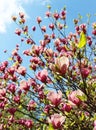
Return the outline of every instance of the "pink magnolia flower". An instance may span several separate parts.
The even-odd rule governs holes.
[[[0,109],[4,109],[4,108],[6,104],[6,103],[2,101],[1,103],[0,101]]]
[[[96,30],[95,28],[92,32],[92,34],[96,36]]]
[[[32,39],[28,38],[26,41],[26,43],[32,45],[34,42]]]
[[[11,125],[15,120],[13,115],[12,114],[8,120],[8,125]]]
[[[96,126],[96,120],[94,120],[94,126]]]
[[[35,55],[39,55],[41,51],[42,47],[41,49],[40,46],[35,45],[33,46],[32,47],[32,51]]]
[[[68,95],[68,99],[73,103],[76,105],[80,105],[82,102],[82,100],[77,96],[83,96],[85,94],[80,90],[79,89],[74,91],[73,91]]]
[[[46,32],[46,26],[42,26],[41,29],[43,32]]]
[[[67,57],[63,56],[62,55],[59,59],[59,57],[55,59],[55,68],[56,66],[55,70],[60,73],[63,74],[65,74],[69,66],[69,59]]]
[[[9,84],[7,89],[12,93],[15,93],[16,89],[16,85],[12,83],[13,84]]]
[[[7,110],[10,114],[14,115],[15,111],[16,113],[16,108],[10,108]]]
[[[23,76],[26,74],[26,68],[22,66],[20,66],[17,70],[17,72]]]
[[[40,60],[39,58],[35,56],[34,58],[33,56],[31,60],[30,58],[30,62],[37,64],[41,61]]]
[[[62,92],[61,91],[57,91],[59,92],[57,93],[53,91],[50,91],[47,96],[47,98],[50,102],[51,100],[52,105],[58,106],[61,102],[62,96]]]
[[[16,29],[15,31],[15,35],[16,33],[19,37],[21,34],[21,30],[20,29]]]
[[[14,100],[15,103],[20,103],[20,96],[14,96],[13,100]]]
[[[4,124],[0,124],[0,130],[4,130]]]
[[[13,75],[15,71],[15,66],[13,67],[12,65],[9,69],[8,67],[8,70],[7,70],[9,74]]]
[[[30,78],[32,79],[30,79],[29,77],[28,81],[28,85],[34,87],[37,85],[35,79]]]
[[[23,55],[24,54],[28,56],[32,55],[31,54],[30,50],[27,50],[23,51]]]
[[[2,61],[2,65],[6,67],[8,66],[8,61],[4,61],[3,63]]]
[[[20,18],[24,18],[25,14],[22,12],[19,13]]]
[[[54,42],[55,46],[57,47],[61,44],[60,39],[57,38]]]
[[[33,110],[35,110],[36,106],[37,105],[35,101],[31,100],[30,100],[27,106],[29,107],[27,107],[28,111]]]
[[[27,127],[27,128],[31,128],[33,125],[33,121],[29,119],[21,119],[17,121],[19,122],[18,123]]]
[[[25,126],[28,128],[31,128],[33,125],[33,121],[32,120],[28,120],[28,118],[25,122]]]
[[[27,91],[31,88],[30,87],[27,82],[28,81],[22,80],[20,82],[20,89],[23,90]]]
[[[96,126],[95,125],[93,130],[96,130]]]
[[[51,108],[51,106],[50,105],[46,105],[44,108],[44,113],[48,114]]]
[[[41,82],[46,83],[47,81],[48,75],[48,71],[46,69],[42,69],[44,70],[38,72],[37,76],[37,80],[38,78]]]
[[[44,52],[46,55],[47,56],[51,58],[52,58],[54,53],[52,49],[44,49]]]
[[[92,125],[94,125],[94,129],[92,130],[96,130],[96,120],[94,120],[94,124]]]
[[[18,55],[18,51],[16,49],[12,51],[12,55],[14,56]]]
[[[50,119],[49,117],[48,120],[49,125],[51,123],[53,125],[54,129],[57,129],[61,127],[65,120],[65,117],[59,114],[53,114],[55,115],[51,115]]]
[[[6,90],[7,89],[4,88],[0,89],[0,96],[1,96],[5,97],[6,95]]]

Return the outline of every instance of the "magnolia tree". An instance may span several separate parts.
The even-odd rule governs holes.
[[[52,12],[50,6],[48,6],[48,10],[46,13],[46,17],[48,18],[49,22],[48,26],[43,26],[43,22],[41,17],[37,17],[37,21],[40,33],[42,33],[42,40],[38,41],[38,43],[31,37],[29,29],[26,23],[25,15],[23,13],[19,13],[19,19],[15,16],[12,17],[13,21],[18,25],[18,29],[14,32],[20,37],[23,44],[26,44],[26,50],[23,50],[23,57],[19,55],[20,49],[19,45],[16,45],[16,48],[12,51],[10,61],[3,61],[0,65],[0,130],[63,130],[96,130],[96,40],[96,22],[92,23],[92,27],[88,32],[88,29],[91,24],[89,24],[90,15],[88,15],[88,21],[85,23],[81,23],[81,16],[78,17],[78,19],[74,19],[74,32],[66,32],[66,7],[59,12]],[[36,33],[37,26],[33,26],[31,29],[31,33]],[[30,66],[28,67],[24,66],[24,61],[26,57],[29,61],[25,64]]]

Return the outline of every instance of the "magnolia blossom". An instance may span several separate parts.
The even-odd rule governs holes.
[[[21,34],[21,30],[20,29],[16,29],[15,31],[15,35],[16,33],[19,37]]]
[[[16,113],[16,108],[9,108],[7,111],[12,115],[14,115],[15,111]]]
[[[17,121],[19,122],[18,123],[21,125],[23,125],[27,127],[27,128],[31,128],[33,125],[33,121],[29,119],[21,119]]]
[[[67,57],[63,56],[62,55],[59,59],[59,57],[55,59],[55,66],[54,71],[59,72],[61,74],[65,74],[69,66],[69,59]]]
[[[16,103],[20,103],[20,96],[14,96],[13,101]]]
[[[46,69],[42,69],[44,70],[38,72],[37,77],[37,79],[41,80],[40,81],[45,83],[46,82],[48,77],[48,73]]]
[[[14,93],[16,90],[16,85],[12,83],[13,84],[9,84],[7,89],[9,90],[7,91],[11,91],[9,92]]]
[[[56,106],[60,104],[61,102],[62,96],[62,92],[61,91],[57,91],[59,92],[57,93],[53,91],[50,91],[47,96],[47,98],[50,102],[51,101],[52,104]]]
[[[17,70],[18,73],[24,76],[26,73],[26,68],[22,66],[20,66]]]
[[[1,96],[5,97],[6,95],[6,90],[7,89],[4,88],[0,89],[0,96]]]
[[[94,124],[92,125],[94,125],[94,129],[92,130],[96,130],[96,120],[94,120]]]
[[[36,106],[37,105],[35,101],[31,100],[30,100],[27,106],[29,106],[26,108],[30,111],[31,110],[35,110]]]
[[[28,91],[30,87],[27,82],[28,81],[22,80],[20,82],[20,89],[23,90]]]
[[[33,125],[33,121],[32,120],[28,120],[28,118],[25,122],[25,126],[28,128],[31,128]]]
[[[80,90],[74,90],[76,91],[72,91],[68,96],[69,101],[70,101],[76,105],[80,105],[82,102],[82,101],[79,97],[79,96],[83,96],[85,94]]]
[[[44,110],[44,113],[48,114],[50,109],[51,109],[51,106],[49,105],[47,105],[45,106],[43,112]]]
[[[48,118],[48,123],[51,123],[52,124],[54,129],[57,129],[61,127],[65,120],[65,117],[59,114],[55,113],[53,116],[52,114],[50,118]]]

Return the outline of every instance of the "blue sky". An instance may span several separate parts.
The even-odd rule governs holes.
[[[92,16],[91,20],[95,22],[96,20],[96,16],[93,15],[96,13],[96,1],[80,0],[0,0],[0,45],[1,43],[0,52],[0,61],[2,61],[5,57],[3,51],[3,50],[7,49],[9,54],[12,52],[10,51],[14,49],[16,44],[19,43],[20,43],[20,38],[14,34],[15,28],[17,28],[17,24],[16,26],[15,23],[11,21],[11,16],[14,14],[18,14],[18,12],[23,11],[27,16],[27,22],[31,29],[32,25],[35,25],[36,19],[37,16],[41,16],[44,20],[45,19],[44,15],[47,10],[46,5],[49,4],[53,7],[52,8],[53,11],[58,10],[58,11],[66,5],[67,9],[67,17],[68,31],[73,31],[73,23],[72,25],[73,18],[77,18],[78,14],[80,13],[83,17],[83,22],[86,22],[87,19],[86,14],[90,13]],[[39,35],[35,36],[37,35],[33,36],[35,38],[39,41],[40,40],[40,36]],[[37,31],[37,34],[39,34],[39,31]],[[23,48],[23,45],[22,46]]]

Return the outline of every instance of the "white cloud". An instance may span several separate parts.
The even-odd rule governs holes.
[[[11,23],[11,17],[13,14],[17,14],[18,12],[22,11],[26,13],[26,12],[23,7],[23,5],[27,3],[27,4],[31,2],[31,3],[34,2],[39,2],[39,5],[41,3],[42,4],[46,4],[51,0],[0,0],[0,33],[2,33],[6,32],[6,29],[7,25]]]
[[[0,32],[6,32],[6,27],[10,22],[11,24],[11,17],[12,15],[21,11],[24,11],[23,6],[22,8],[20,0],[0,0]]]

